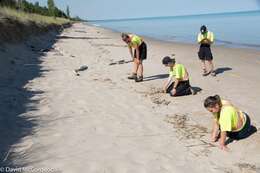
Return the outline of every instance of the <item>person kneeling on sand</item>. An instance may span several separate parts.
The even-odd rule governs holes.
[[[189,75],[184,65],[175,63],[175,59],[167,56],[163,58],[162,63],[165,66],[170,68],[169,77],[165,84],[164,85],[164,91],[165,93],[169,93],[172,96],[180,96],[189,95],[193,93],[193,91],[191,88],[189,81]]]
[[[219,144],[221,149],[226,150],[228,149],[226,145],[227,145],[228,141],[225,140],[228,136],[232,141],[233,139],[237,140],[245,138],[249,136],[250,130],[251,129],[250,120],[249,116],[245,113],[244,113],[234,106],[229,101],[221,99],[220,96],[216,95],[214,96],[210,96],[206,98],[204,102],[204,106],[209,112],[213,113],[214,117],[214,121],[213,126],[212,135],[211,137],[213,142],[216,142],[220,136]]]
[[[127,78],[129,79],[133,79],[137,82],[139,82],[143,81],[143,62],[141,62],[147,58],[147,48],[146,44],[142,39],[142,38],[136,35],[130,34],[122,33],[121,38],[122,36],[122,39],[128,46],[130,54],[133,59],[134,65],[133,74]],[[138,70],[140,71],[139,76],[137,74]],[[133,51],[134,49],[134,53],[133,55]]]

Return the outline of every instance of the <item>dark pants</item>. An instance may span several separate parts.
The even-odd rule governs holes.
[[[141,42],[143,43],[138,47],[139,51],[139,54],[140,60],[145,60],[147,57],[147,47],[145,42]],[[136,58],[136,51],[134,51],[134,58]]]
[[[250,136],[251,126],[251,122],[249,116],[246,114],[245,113],[246,117],[246,123],[243,128],[244,129],[239,130],[241,131],[235,132],[227,132],[227,136],[233,139],[238,140],[243,139],[249,136]]]
[[[203,61],[209,61],[213,60],[213,56],[211,50],[210,45],[206,44],[201,44],[198,54],[199,59]]]
[[[172,92],[174,85],[174,81],[167,89],[167,93],[168,93],[172,96],[179,96],[190,95],[191,93],[191,87],[189,81],[189,80],[185,81],[180,81],[177,86],[176,89],[176,94],[174,95],[171,94],[171,90]]]

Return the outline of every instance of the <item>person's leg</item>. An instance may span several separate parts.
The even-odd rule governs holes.
[[[212,75],[212,76],[216,76],[216,73],[214,67],[213,60],[209,60],[208,63],[209,63],[210,71]]]
[[[189,81],[183,81],[179,83],[176,89],[176,92],[174,96],[183,96],[192,94],[190,87]]]
[[[202,71],[203,75],[207,73],[206,63],[205,60],[201,60]]]
[[[214,71],[214,67],[213,60],[211,60],[209,61],[210,65],[211,71]]]
[[[205,58],[207,62],[209,68],[208,72],[211,73],[212,76],[215,76],[216,74],[214,69],[213,58],[212,51],[211,53],[211,48],[209,47],[205,49],[205,57],[207,58]]]
[[[138,67],[139,65],[136,58],[134,58],[133,65],[133,70],[132,75],[127,78],[129,79],[136,79],[137,77]]]
[[[206,54],[205,55],[206,52],[205,47],[203,47],[201,46],[198,53],[198,56],[201,62],[202,71],[202,75],[204,75],[208,72],[207,71],[205,60]]]
[[[142,60],[139,60],[138,63],[138,70],[139,74],[138,72],[139,76],[143,76],[143,64]]]
[[[135,80],[136,82],[140,82],[143,81],[143,65],[142,60],[138,60],[137,62],[138,66],[137,71],[138,69],[138,74],[136,79]]]
[[[143,73],[144,69],[143,64],[143,60],[146,59],[147,55],[147,48],[145,43],[143,42],[140,46],[139,48],[140,58],[138,62],[139,66],[138,64],[138,68],[139,74],[136,80],[136,82],[140,82],[143,81]]]

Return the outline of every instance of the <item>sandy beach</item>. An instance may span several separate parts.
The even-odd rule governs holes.
[[[10,57],[1,61],[1,97],[9,100],[1,99],[1,114],[12,115],[18,115],[22,120],[17,121],[25,127],[21,129],[13,129],[15,134],[8,138],[10,133],[4,135],[12,144],[8,152],[2,155],[1,159],[12,165],[37,169],[49,169],[53,172],[72,173],[80,172],[91,173],[184,173],[188,172],[197,173],[260,173],[260,112],[259,107],[260,97],[260,51],[238,48],[213,47],[214,61],[218,73],[216,77],[202,77],[200,63],[197,56],[198,45],[164,42],[144,37],[148,47],[148,57],[144,64],[144,82],[139,83],[126,79],[132,69],[132,65],[127,47],[121,40],[119,33],[96,27],[78,23],[67,29],[58,36],[54,34],[24,43],[20,45],[5,45],[0,52],[1,57]],[[246,139],[229,144],[230,152],[221,151],[218,147],[218,143],[210,143],[210,136],[212,121],[212,116],[203,106],[203,101],[207,96],[217,94],[229,100],[243,111],[247,112],[258,131]],[[197,95],[173,98],[165,94],[158,92],[168,76],[168,69],[161,64],[161,60],[165,55],[176,54],[176,61],[186,66],[190,74],[190,80],[192,87],[202,90]],[[82,71],[78,77],[72,72],[83,65],[89,66],[87,70]],[[25,132],[16,136],[17,130]],[[8,122],[13,125],[12,116]]]

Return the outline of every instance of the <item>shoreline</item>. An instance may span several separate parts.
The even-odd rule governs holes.
[[[241,49],[245,51],[252,51],[259,52],[260,54],[260,45],[252,45],[252,47],[248,46],[246,46],[248,44],[244,43],[229,43],[225,45],[226,44],[217,44],[216,46],[215,42],[212,46],[213,47],[229,49]],[[155,41],[168,43],[172,44],[176,44],[185,45],[195,46],[199,47],[199,44],[195,43],[187,42],[183,41],[165,40],[161,39],[150,36],[148,36],[138,35],[146,39]],[[82,22],[82,24],[87,25],[98,28],[101,28],[118,34],[122,33],[122,32],[105,27],[103,27],[99,25],[93,24],[86,22]],[[243,46],[244,44],[245,46]],[[239,46],[240,45],[242,46]]]

